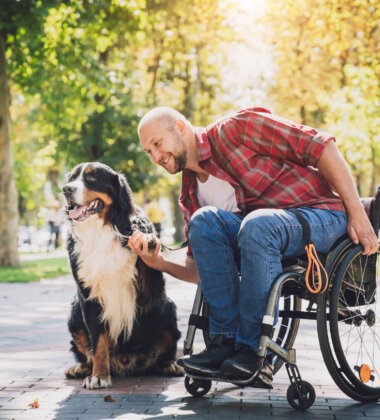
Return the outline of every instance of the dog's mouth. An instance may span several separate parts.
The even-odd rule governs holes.
[[[68,214],[69,218],[78,221],[82,221],[86,219],[90,216],[94,214],[100,213],[104,207],[104,203],[101,199],[97,198],[88,203],[83,205],[77,204],[71,201],[68,201]]]

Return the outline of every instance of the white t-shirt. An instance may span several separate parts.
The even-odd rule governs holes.
[[[209,174],[207,181],[203,183],[199,181],[197,177],[197,188],[198,186],[197,195],[198,201],[201,207],[209,205],[214,206],[222,210],[233,212],[239,212],[240,210],[237,205],[236,197],[234,188],[226,181],[215,177]]]

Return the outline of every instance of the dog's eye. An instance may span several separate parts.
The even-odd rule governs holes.
[[[88,175],[87,178],[87,180],[92,182],[96,181],[96,178],[94,176]]]

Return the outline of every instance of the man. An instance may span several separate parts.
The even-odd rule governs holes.
[[[186,220],[185,232],[190,244],[188,253],[184,262],[174,262],[160,253],[159,244],[154,252],[148,252],[147,239],[141,232],[134,233],[129,242],[130,246],[150,266],[183,280],[196,282],[200,279],[201,289],[210,306],[209,328],[212,345],[202,352],[183,359],[184,366],[199,373],[220,370],[223,375],[235,379],[247,379],[257,372],[260,364],[257,352],[261,325],[271,284],[282,271],[281,259],[303,254],[305,245],[302,236],[302,228],[295,215],[286,209],[297,208],[310,225],[311,237],[318,252],[327,252],[337,238],[347,231],[352,240],[363,245],[365,256],[374,253],[378,247],[377,239],[360,201],[347,165],[335,146],[335,139],[329,135],[275,116],[263,108],[242,110],[219,120],[206,128],[195,128],[177,111],[163,106],[148,112],[141,120],[138,129],[141,144],[155,163],[162,166],[171,174],[183,171],[182,186],[179,201]],[[272,376],[269,356],[263,368],[266,384],[271,385]]]

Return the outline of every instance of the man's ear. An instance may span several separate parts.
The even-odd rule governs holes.
[[[178,119],[174,121],[174,127],[177,132],[182,136],[185,134],[187,126],[186,125],[185,121],[181,119]]]
[[[118,174],[119,196],[119,201],[120,207],[124,210],[130,210],[131,214],[134,209],[132,198],[132,193],[130,188],[127,182],[125,177],[121,174]]]

